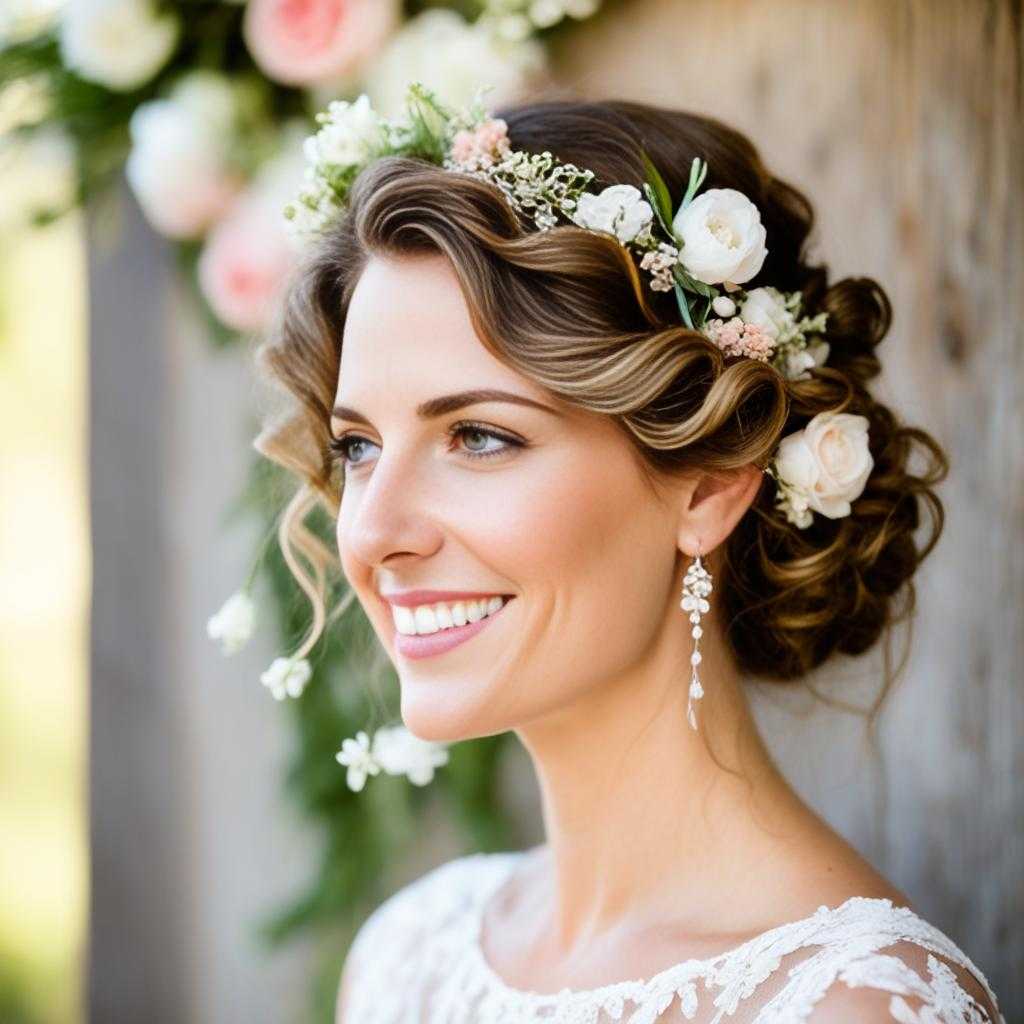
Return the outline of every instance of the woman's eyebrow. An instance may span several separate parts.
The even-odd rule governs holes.
[[[558,416],[563,415],[557,409],[521,395],[497,389],[475,389],[438,397],[424,402],[417,407],[417,414],[420,418],[427,419],[438,417],[471,405],[487,402],[505,402],[538,408]],[[369,419],[356,410],[343,405],[336,405],[333,410],[333,416],[353,422],[371,425]]]

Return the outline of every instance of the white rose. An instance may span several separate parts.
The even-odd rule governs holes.
[[[426,785],[432,780],[435,768],[448,762],[448,754],[443,745],[430,741],[422,740],[402,725],[377,730],[373,740],[373,758],[386,773],[394,775],[405,774],[416,785]]]
[[[182,80],[167,99],[152,100],[137,107],[128,124],[133,145],[125,166],[126,177],[149,220],[163,234],[176,238],[196,238],[224,212],[242,184],[228,167],[227,150],[230,140],[234,107],[230,85],[214,72],[196,72]]]
[[[502,36],[486,17],[471,24],[457,11],[444,8],[429,8],[409,20],[394,36],[367,71],[366,88],[375,106],[386,117],[400,117],[404,110],[407,87],[410,80],[418,81],[453,106],[462,106],[473,101],[482,81],[493,87],[486,93],[486,102],[491,109],[521,97],[534,77],[546,67],[546,49],[537,39],[510,40]]]
[[[801,430],[782,439],[775,458],[775,467],[782,480],[797,492],[810,508],[830,518],[839,518],[851,514],[850,502],[861,494],[874,463],[868,447],[868,419],[863,416],[844,413],[825,412],[817,415]]]
[[[614,234],[622,242],[630,242],[652,222],[653,212],[648,202],[643,199],[639,190],[631,185],[623,184],[607,187],[599,194],[585,193],[581,195],[572,216],[573,221],[582,227]]]
[[[672,226],[675,235],[683,244],[679,259],[693,277],[707,284],[740,284],[754,277],[762,267],[768,251],[765,246],[766,232],[761,222],[758,208],[741,192],[727,188],[709,190],[699,195],[685,208],[676,213]]]
[[[177,16],[168,12],[158,14],[153,4],[147,0],[70,0],[63,13],[58,32],[63,63],[84,78],[98,82],[113,90],[126,91],[142,86],[167,62],[177,42],[180,26]]]
[[[757,325],[774,340],[778,340],[780,334],[792,328],[795,322],[793,315],[785,306],[785,298],[779,290],[770,286],[753,288],[749,291],[739,309],[739,315],[743,321]]]
[[[340,166],[363,164],[386,139],[383,118],[372,108],[367,94],[362,94],[353,102],[335,100],[330,103],[327,111],[329,119],[317,133],[305,140],[304,149],[307,160],[313,164],[330,164]]]

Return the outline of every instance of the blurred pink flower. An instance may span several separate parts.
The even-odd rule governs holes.
[[[285,221],[279,210],[271,207],[258,196],[246,192],[208,234],[198,262],[198,278],[201,291],[219,319],[231,328],[245,332],[256,332],[265,327],[287,277],[295,262],[296,252],[287,235]]]
[[[293,85],[317,85],[335,82],[358,73],[379,50],[397,26],[401,17],[400,0],[249,0],[243,22],[243,35],[253,58],[268,77],[281,83]]]

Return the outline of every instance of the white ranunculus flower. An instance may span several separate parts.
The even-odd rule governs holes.
[[[329,104],[327,112],[329,119],[316,134],[305,139],[304,150],[307,160],[314,165],[330,164],[340,166],[358,165],[368,160],[379,146],[387,140],[383,119],[372,107],[368,96],[364,93],[353,102],[336,100]]]
[[[368,775],[378,775],[381,769],[370,749],[370,741],[365,731],[359,730],[355,738],[343,739],[342,748],[335,756],[339,764],[347,767],[346,782],[350,789],[357,792],[362,790]]]
[[[306,658],[298,659],[291,657],[277,657],[260,678],[261,682],[270,689],[275,699],[282,700],[289,696],[297,698],[302,694],[311,677],[311,666]]]
[[[386,773],[394,775],[406,774],[414,784],[424,786],[432,780],[435,768],[448,762],[448,753],[444,746],[435,742],[422,740],[409,731],[404,725],[379,729],[375,734],[373,742],[373,757]]]
[[[766,286],[752,289],[746,293],[745,298],[739,308],[738,314],[744,322],[753,323],[774,340],[778,340],[781,334],[792,329],[795,322],[792,312],[786,308],[784,295],[777,288]]]
[[[838,518],[851,514],[851,502],[861,494],[874,463],[868,447],[868,419],[860,415],[827,411],[817,415],[801,430],[781,439],[775,459],[775,467],[782,480],[804,500],[810,508],[830,518]]]
[[[207,620],[207,631],[209,638],[222,642],[222,653],[229,656],[241,649],[252,637],[255,621],[255,604],[243,589],[231,595],[217,612]]]
[[[613,234],[623,243],[631,241],[653,221],[653,211],[638,189],[628,183],[606,187],[600,194],[583,193],[570,217],[581,227]]]
[[[143,86],[166,63],[177,43],[180,27],[178,16],[169,12],[158,12],[151,0],[69,0],[63,12],[59,30],[60,49],[64,63],[82,77],[100,83],[113,90],[126,91]]]
[[[680,261],[693,277],[707,284],[740,284],[751,279],[760,271],[768,251],[765,246],[766,231],[761,222],[759,210],[743,193],[733,189],[708,189],[694,198],[689,205],[676,213],[672,223],[672,229],[677,239],[682,242]]]
[[[228,167],[228,152],[233,128],[234,102],[230,83],[216,72],[196,71],[182,79],[167,98],[150,101],[135,108],[128,125],[133,145],[125,166],[126,177],[150,222],[163,234],[176,238],[195,238],[224,212],[242,184]]]
[[[409,80],[419,81],[451,106],[462,106],[473,101],[482,82],[494,87],[486,93],[486,103],[491,109],[520,97],[534,76],[546,67],[546,50],[537,39],[512,40],[501,37],[495,18],[482,18],[471,24],[456,11],[444,8],[428,8],[408,21],[395,35],[368,70],[365,86],[375,106],[385,117],[396,118],[402,116]]]

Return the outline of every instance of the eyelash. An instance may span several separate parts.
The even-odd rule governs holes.
[[[493,430],[483,424],[471,421],[459,421],[448,430],[448,436],[453,439],[465,433],[476,433],[501,441],[514,448],[522,448],[526,446],[525,442]],[[362,463],[352,464],[348,454],[348,445],[355,441],[368,441],[368,439],[357,434],[350,433],[330,440],[328,447],[338,461],[346,468],[356,468]],[[467,455],[473,459],[485,459],[507,454],[508,448],[479,452],[467,451]]]

